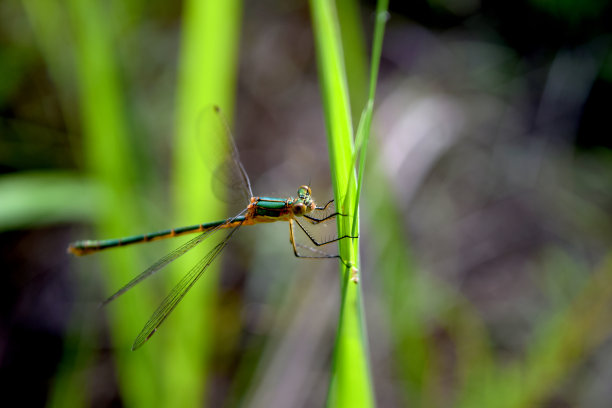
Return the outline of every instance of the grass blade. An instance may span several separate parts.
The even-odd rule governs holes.
[[[236,82],[238,45],[241,20],[241,2],[237,0],[224,1],[204,0],[190,0],[183,5],[183,29],[178,79],[176,134],[173,169],[176,226],[200,221],[203,215],[210,219],[223,218],[224,206],[215,199],[210,182],[212,177],[208,168],[202,159],[202,146],[208,146],[207,138],[220,137],[217,133],[205,128],[199,128],[198,117],[202,110],[213,105],[218,105],[230,120],[232,116]],[[213,321],[219,262],[216,262],[183,300],[165,324],[163,331],[173,334],[165,337],[165,359],[168,367],[164,375],[166,406],[199,406],[205,398],[206,380],[209,376],[207,363],[211,352],[213,329]],[[189,267],[197,263],[211,247],[212,242],[202,244],[186,255],[185,261],[173,267],[168,282],[168,291],[185,275]]]
[[[325,113],[332,178],[338,210],[349,216],[340,218],[338,226],[340,235],[345,235],[350,231],[352,220],[358,215],[353,212],[356,207],[355,203],[356,181],[353,165],[353,134],[348,89],[341,41],[336,12],[332,2],[323,0],[310,0],[322,96]],[[360,286],[351,282],[356,269],[342,265],[342,300],[335,348],[333,369],[327,403],[332,407],[368,407],[374,405],[373,390],[369,368],[367,340],[362,304]],[[358,240],[342,240],[339,245],[341,258],[349,265],[358,265]]]

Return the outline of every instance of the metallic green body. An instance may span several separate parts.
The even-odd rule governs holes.
[[[255,205],[258,207],[270,209],[281,209],[285,208],[289,206],[291,200],[276,198],[264,197],[260,197]]]
[[[255,214],[259,216],[272,217],[279,217],[286,214],[291,205],[292,200],[286,199],[275,198],[265,197],[260,197],[254,204]]]

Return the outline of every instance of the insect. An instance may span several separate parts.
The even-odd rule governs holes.
[[[327,254],[314,248],[309,248],[314,255],[300,254],[294,235],[294,228],[296,224],[317,247],[348,238],[357,238],[346,235],[319,241],[309,231],[309,225],[314,225],[335,220],[336,216],[343,215],[333,210],[333,199],[322,206],[317,206],[312,196],[310,187],[305,185],[299,187],[295,198],[258,197],[253,195],[249,178],[240,160],[236,146],[218,107],[214,106],[209,109],[206,118],[213,121],[220,138],[219,143],[229,154],[228,165],[225,171],[232,174],[233,180],[238,180],[238,189],[242,191],[244,197],[250,197],[245,208],[232,217],[216,221],[116,239],[98,240],[84,240],[71,243],[68,248],[68,252],[78,256],[90,254],[112,248],[176,237],[187,234],[200,233],[196,237],[188,241],[159,260],[133,279],[104,301],[103,305],[115,299],[145,279],[166,266],[217,232],[223,230],[229,230],[225,237],[208,252],[178,283],[165,298],[147,322],[133,343],[132,350],[138,349],[156,332],[159,327],[222,251],[235,233],[243,226],[282,221],[289,222],[289,238],[295,257],[312,258],[340,258],[340,256]]]

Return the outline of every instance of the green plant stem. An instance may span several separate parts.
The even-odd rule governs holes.
[[[184,21],[178,77],[176,136],[173,169],[175,208],[175,222],[179,225],[200,222],[204,213],[213,219],[225,216],[224,205],[217,200],[211,189],[212,176],[200,154],[208,139],[220,136],[198,120],[199,114],[210,105],[219,105],[229,120],[233,115],[234,95],[236,84],[238,47],[241,19],[241,2],[237,0],[222,1],[210,0],[189,0],[184,5],[183,17]],[[164,374],[165,396],[164,405],[169,407],[186,406],[200,406],[206,398],[205,390],[208,376],[213,334],[217,332],[214,328],[214,322],[219,262],[206,271],[206,278],[198,282],[173,313],[172,318],[165,323],[164,331],[172,334],[166,337],[166,348],[164,353],[167,369]],[[205,242],[184,256],[169,274],[168,287],[175,285],[186,273],[186,269],[197,263],[213,243]]]
[[[372,50],[368,99],[360,120],[358,128],[356,141],[357,147],[355,152],[354,163],[359,159],[359,167],[356,196],[354,213],[358,213],[358,207],[361,195],[362,186],[369,140],[371,132],[371,127],[374,103],[383,41],[385,24],[388,18],[388,0],[380,0],[377,5],[375,29]],[[351,230],[351,235],[356,235],[358,231],[357,226],[357,216],[353,222]]]
[[[340,218],[338,227],[340,235],[348,235],[353,218],[357,215],[351,211],[355,208],[356,177],[353,168],[353,135],[348,91],[345,68],[336,12],[332,2],[325,0],[310,0],[322,96],[325,113],[332,178],[335,196],[339,211],[348,215]],[[348,239],[340,242],[340,254],[344,262],[341,275],[342,283],[342,295],[337,337],[335,346],[333,368],[327,404],[331,407],[368,407],[374,405],[373,390],[369,368],[367,340],[361,300],[360,285],[351,282],[358,264],[358,240]]]
[[[120,85],[117,60],[113,46],[113,34],[105,16],[108,10],[101,7],[99,3],[71,0],[66,5],[75,42],[76,79],[79,91],[79,100],[82,112],[84,158],[89,174],[109,191],[103,207],[110,209],[121,209],[121,211],[109,211],[100,218],[97,233],[101,236],[119,236],[142,225],[138,200],[133,188],[136,170],[128,138],[129,133],[124,112],[123,94]],[[143,292],[139,297],[123,298],[121,310],[109,308],[112,338],[115,349],[118,379],[122,396],[127,406],[152,406],[159,396],[155,383],[158,379],[156,370],[151,370],[153,350],[146,351],[134,362],[129,347],[136,326],[146,319],[152,299]],[[107,268],[105,276],[111,288],[121,287],[128,275],[143,268],[132,253],[113,253],[101,260]]]

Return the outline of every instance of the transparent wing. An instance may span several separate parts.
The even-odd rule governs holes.
[[[325,252],[329,254],[336,254],[337,252],[335,242],[338,241],[337,226],[336,227],[335,217],[328,218],[323,221],[313,224],[303,217],[299,217],[294,220],[296,225],[295,230],[300,232],[296,232],[296,244],[301,247],[306,248],[316,248],[317,251],[312,252]]]
[[[186,294],[199,279],[210,265],[222,251],[233,234],[239,229],[241,224],[231,230],[225,238],[218,244],[183,277],[162,302],[145,325],[133,343],[132,350],[135,350],[142,346],[157,330]]]
[[[104,301],[102,302],[101,307],[112,301],[139,283],[163,268],[190,250],[220,229],[222,229],[225,224],[233,222],[238,217],[244,214],[246,210],[243,211],[219,226],[203,233],[188,241],[180,246],[157,261],[143,272],[137,276]]]
[[[197,142],[203,157],[204,162],[213,175],[212,184],[213,191],[218,198],[227,203],[235,203],[243,207],[248,203],[253,195],[250,181],[240,159],[238,151],[230,130],[227,120],[218,106],[210,106],[203,109],[197,119]]]
[[[335,250],[322,250],[315,247],[303,244],[296,242],[296,246],[298,249],[300,258],[324,259],[335,258],[339,258],[338,250],[337,249],[337,245],[333,245]]]
[[[300,242],[296,241],[296,246],[306,251],[303,256],[316,258],[321,257],[337,257],[338,252],[337,247],[337,243],[340,239],[349,238],[348,236],[338,237],[337,230],[336,218],[344,216],[336,211],[334,201],[331,200],[324,205],[318,207],[309,213],[295,219],[296,229],[301,231],[301,233],[296,233],[296,237]]]

